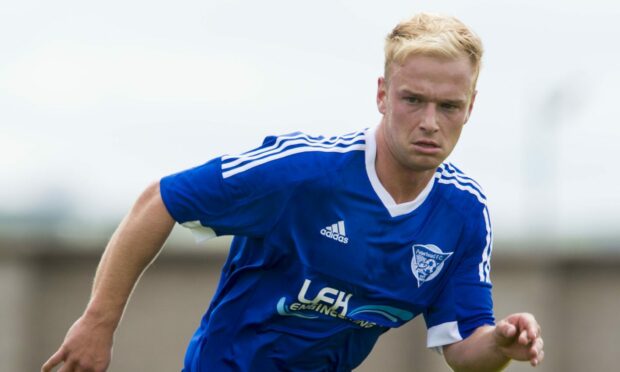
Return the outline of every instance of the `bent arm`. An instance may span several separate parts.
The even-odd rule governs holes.
[[[495,327],[491,326],[482,326],[464,340],[453,344],[444,346],[443,350],[446,361],[452,368],[455,372],[465,372],[472,371],[483,372],[502,371],[508,364],[510,359],[501,353],[494,341],[493,334]]]
[[[113,235],[104,252],[96,272],[90,301],[86,309],[86,313],[106,321],[115,328],[119,322],[128,299],[141,274],[159,253],[175,222],[168,212],[161,198],[159,190],[159,182],[155,182],[146,189],[138,199],[129,213],[124,219]]]
[[[174,221],[168,212],[160,196],[159,182],[155,182],[145,189],[113,235],[106,248],[97,268],[90,300],[83,315],[70,328],[60,348],[42,367],[43,372],[51,371],[54,366],[64,363],[62,371],[84,370],[105,371],[110,363],[113,335],[120,321],[130,295],[141,274],[156,257],[174,225]]]
[[[444,356],[448,364],[457,372],[493,372],[503,370],[511,360],[529,361],[532,366],[536,366],[544,359],[543,343],[540,326],[532,314],[526,313],[517,313],[504,318],[494,326],[481,326],[472,334],[464,340],[443,347]]]

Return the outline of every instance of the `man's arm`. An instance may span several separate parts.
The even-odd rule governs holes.
[[[115,232],[107,246],[97,269],[90,300],[83,315],[72,325],[59,349],[42,367],[41,372],[48,372],[61,363],[65,363],[57,372],[82,371],[105,371],[110,363],[113,338],[114,332],[120,322],[125,306],[134,287],[142,273],[159,253],[175,222],[168,212],[160,196],[158,181],[146,188]]]
[[[491,372],[503,370],[512,359],[522,361],[529,361],[532,366],[538,365],[544,359],[543,343],[540,326],[533,316],[527,313],[520,313],[511,315],[497,323],[497,326],[482,326],[466,339],[443,347],[444,356],[447,362],[454,371],[461,372]]]

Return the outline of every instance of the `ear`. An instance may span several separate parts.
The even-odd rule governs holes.
[[[477,95],[477,91],[475,89],[474,92],[472,94],[471,99],[466,116],[464,122],[465,125],[468,121],[471,115],[471,113],[473,109],[475,100]]]
[[[379,77],[378,81],[377,94],[376,98],[378,110],[381,114],[385,115],[386,111],[387,89],[387,84],[384,77]]]

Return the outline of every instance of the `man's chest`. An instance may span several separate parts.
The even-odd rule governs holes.
[[[354,194],[348,198],[309,198],[289,209],[283,217],[287,222],[274,231],[273,244],[288,247],[292,264],[297,266],[295,270],[296,293],[290,295],[294,311],[321,311],[337,316],[377,323],[386,326],[398,326],[423,311],[437,295],[460,256],[459,249],[461,243],[463,226],[460,220],[444,215],[440,216],[437,209],[421,210],[415,214],[393,218],[371,198],[363,198]]]

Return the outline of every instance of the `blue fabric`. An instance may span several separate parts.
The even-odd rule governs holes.
[[[218,289],[189,346],[185,361],[185,371],[349,371],[359,365],[368,354],[381,334],[423,313],[428,327],[455,321],[463,339],[482,324],[493,324],[491,288],[488,272],[491,233],[485,199],[478,185],[451,164],[443,164],[437,172],[432,189],[422,204],[409,213],[391,216],[370,182],[365,160],[368,139],[364,131],[345,136],[329,138],[307,136],[300,133],[266,139],[262,146],[245,154],[218,158],[198,167],[163,178],[160,183],[162,198],[172,216],[180,223],[196,221],[222,235],[235,234]]]

